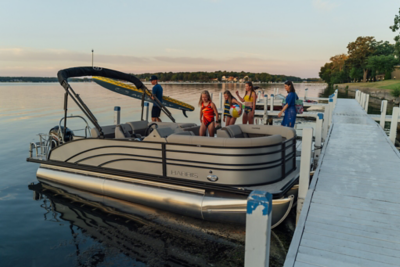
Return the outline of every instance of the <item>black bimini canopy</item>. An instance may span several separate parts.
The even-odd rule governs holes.
[[[64,119],[64,132],[66,128],[67,114],[67,104],[68,94],[78,106],[90,120],[98,130],[100,134],[100,137],[103,137],[103,133],[101,128],[98,123],[95,117],[80,97],[79,94],[76,94],[68,82],[68,78],[76,77],[89,76],[99,76],[114,79],[121,80],[133,83],[137,88],[143,90],[142,104],[141,102],[142,110],[142,114],[141,118],[143,121],[143,111],[145,95],[146,93],[153,97],[151,92],[147,88],[140,80],[133,75],[109,69],[98,67],[76,67],[67,69],[60,70],[57,75],[59,82],[64,88],[66,91],[64,101],[65,118]],[[164,113],[174,122],[175,121],[171,114],[168,110],[162,103],[162,102],[155,97],[154,100]]]
[[[109,69],[97,67],[75,67],[71,68],[62,70],[60,70],[57,75],[60,83],[65,89],[64,82],[68,83],[66,79],[74,77],[91,76],[99,76],[114,79],[121,80],[133,83],[137,87],[135,88],[141,89],[146,86],[142,83],[139,79],[132,75],[117,71]]]

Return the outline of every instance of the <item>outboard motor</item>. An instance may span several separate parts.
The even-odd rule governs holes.
[[[51,139],[51,147],[53,148],[59,145],[62,138],[61,137],[64,129],[65,128],[61,126],[61,130],[59,130],[60,126],[56,126],[49,130],[49,136]],[[73,140],[74,133],[73,132],[73,131],[68,128],[66,128],[66,132],[65,134],[64,141],[67,142]]]

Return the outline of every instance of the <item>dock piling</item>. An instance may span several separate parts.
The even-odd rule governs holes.
[[[115,125],[119,125],[120,123],[120,114],[121,108],[119,106],[115,106],[114,109],[114,123]]]
[[[366,96],[364,106],[364,110],[368,113],[369,98],[369,94],[366,94]]]
[[[219,105],[220,109],[223,109],[224,108],[223,103],[223,96],[221,91],[219,94]]]
[[[272,194],[262,191],[252,191],[247,200],[246,225],[245,248],[245,267],[268,267],[269,265],[270,242],[272,211]]]
[[[299,183],[298,198],[297,205],[296,224],[300,215],[305,198],[309,187],[310,175],[311,158],[312,148],[313,128],[308,127],[303,129],[302,144],[301,150],[300,173]]]
[[[307,99],[308,88],[305,89],[304,101],[308,100]]]
[[[360,103],[359,99],[360,91],[357,89],[355,93],[355,98],[358,103]]]
[[[334,108],[333,98],[331,97],[329,97],[329,103],[328,101],[329,111],[327,120],[328,122],[328,129],[330,125],[332,120],[332,116]]]
[[[390,127],[390,131],[389,138],[393,144],[395,144],[397,129],[398,120],[400,111],[400,108],[398,107],[394,107],[393,110],[392,114],[392,118]]]
[[[381,103],[381,110],[380,108],[381,114],[380,121],[380,125],[384,130],[386,117],[387,109],[387,105],[388,101],[387,100],[383,100]]]
[[[328,119],[329,117],[330,109],[330,105],[327,105],[325,106],[324,117],[322,131],[322,138],[325,142],[328,133],[329,123]]]
[[[322,113],[318,113],[317,119],[316,122],[315,133],[314,152],[315,158],[318,159],[321,151],[322,140],[323,124],[324,114]]]
[[[271,94],[271,100],[270,111],[273,111],[274,109],[274,94]]]
[[[361,103],[360,103],[362,108],[364,109],[365,105],[365,101],[366,95],[365,93],[362,93],[361,99]]]
[[[334,101],[334,106],[336,106],[336,104],[338,96],[338,89],[335,90]]]
[[[146,121],[149,121],[149,102],[145,101],[144,104],[145,108],[146,108],[145,112],[146,116]]]
[[[268,95],[266,94],[264,94],[264,107],[263,122],[264,125],[267,125],[268,121],[268,109],[267,111],[268,103]]]

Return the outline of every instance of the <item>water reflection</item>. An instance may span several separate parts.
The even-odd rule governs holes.
[[[133,266],[185,266],[244,266],[244,243],[245,235],[243,226],[230,225],[206,222],[154,209],[128,202],[105,197],[58,185],[57,187],[44,183],[30,184],[29,189],[34,192],[34,199],[38,201],[43,211],[44,221],[47,223],[68,224],[71,238],[60,242],[54,249],[67,246],[74,246],[74,252],[67,256],[78,266]],[[294,229],[294,222],[288,222],[272,231],[271,243],[271,266],[282,266]],[[99,204],[100,200],[108,205]]]
[[[110,262],[110,258],[125,266],[134,262],[139,266],[208,266],[212,264],[216,266],[243,266],[244,249],[243,238],[244,228],[219,224],[211,224],[189,218],[185,218],[139,205],[110,198],[105,200],[103,197],[77,190],[72,194],[61,189],[42,183],[29,186],[34,192],[34,198],[41,202],[41,206],[44,210],[44,221],[59,223],[60,221],[69,222],[71,233],[72,241],[76,248],[75,254],[71,255],[79,266],[96,266],[100,263],[106,263],[116,267],[116,262]],[[101,199],[111,205],[106,206],[99,204],[95,199]],[[83,247],[88,240],[94,240],[90,246]],[[65,241],[58,246],[66,246]]]

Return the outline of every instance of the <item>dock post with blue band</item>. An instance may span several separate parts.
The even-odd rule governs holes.
[[[119,125],[120,123],[120,114],[121,108],[119,106],[115,106],[114,109],[114,123],[115,125]]]
[[[148,121],[149,115],[149,102],[145,101],[144,104],[146,111],[145,110],[146,116],[146,121]]]
[[[328,118],[328,122],[329,128],[332,122],[332,118],[334,107],[333,97],[331,96],[330,95],[328,105],[330,106]]]
[[[245,247],[245,267],[260,267],[269,266],[270,241],[272,212],[272,194],[262,191],[253,191],[249,196],[247,200],[246,228]]]
[[[317,116],[316,124],[315,129],[315,135],[314,152],[314,156],[317,158],[319,158],[322,146],[322,137],[327,138],[323,136],[323,124],[324,114],[322,113],[318,113]]]

